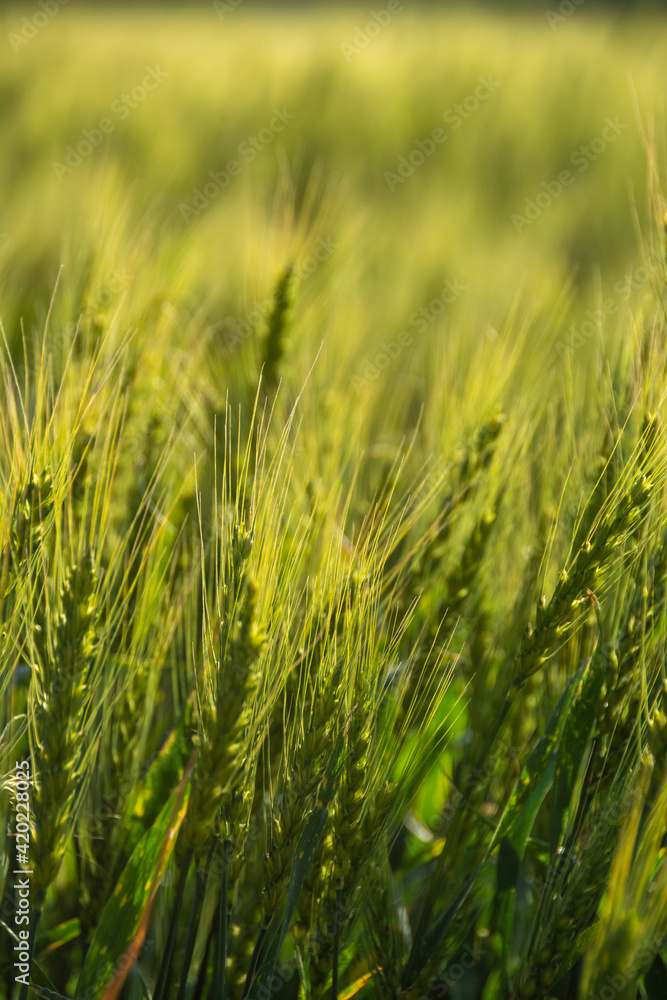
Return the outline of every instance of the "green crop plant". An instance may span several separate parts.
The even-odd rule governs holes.
[[[245,5],[120,11],[68,4],[29,40],[27,9],[3,9],[0,96],[4,134],[0,181],[0,1000],[609,1000],[662,1000],[667,993],[667,345],[664,139],[652,116],[664,93],[663,23],[652,13],[617,22],[586,5],[553,32],[545,18],[409,6],[347,60],[360,16],[345,7],[286,13]],[[460,122],[412,174],[416,141]],[[599,138],[608,117],[619,135],[598,156]],[[474,97],[481,78],[494,83],[487,101]],[[574,180],[553,196],[568,163]]]

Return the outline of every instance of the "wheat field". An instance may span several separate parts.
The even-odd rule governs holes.
[[[260,6],[248,1],[127,7],[46,0],[0,13],[0,610],[0,997],[6,1000],[352,1000],[659,1000],[667,995],[667,376],[664,16],[620,14],[581,2],[527,10],[421,7],[405,0],[362,6]]]

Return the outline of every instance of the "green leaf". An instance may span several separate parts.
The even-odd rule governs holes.
[[[535,746],[517,783],[490,843],[483,861],[448,909],[433,924],[428,932],[416,936],[402,979],[403,987],[409,986],[438,950],[456,912],[471,890],[479,872],[492,850],[506,838],[509,846],[504,849],[503,861],[507,859],[510,846],[519,861],[524,857],[526,844],[536,816],[553,780],[555,768],[555,749],[583,670],[581,667],[568,683],[549,720],[544,735]],[[512,889],[505,889],[500,901],[501,914],[505,927],[511,929],[516,880]],[[509,949],[509,940],[503,940],[504,947]]]
[[[497,885],[499,893],[507,890],[512,889],[516,886],[520,868],[520,859],[512,844],[507,838],[503,838],[500,844],[497,866]]]
[[[31,982],[30,985],[30,990],[35,996],[43,998],[43,1000],[69,1000],[69,998],[57,992],[48,989],[42,986],[38,986]]]
[[[543,737],[539,740],[529,758],[505,810],[492,840],[489,851],[500,841],[500,850],[498,862],[498,927],[502,944],[502,968],[506,988],[509,988],[516,889],[516,883],[528,840],[538,812],[553,782],[556,768],[556,752],[561,734],[566,725],[570,710],[587,668],[585,663],[569,681],[550,718]]]
[[[594,940],[599,930],[599,923],[595,922],[576,936],[569,949],[555,959],[552,970],[554,974],[554,983],[557,983],[570,970],[571,970],[587,950],[589,946]]]
[[[298,971],[294,970],[289,978],[284,981],[282,985],[273,995],[273,1000],[298,1000],[300,985],[300,979]]]
[[[190,772],[186,772],[178,789],[174,791],[150,830],[143,837],[133,852],[125,869],[104,909],[86,957],[76,989],[77,997],[84,994],[92,1000],[102,996],[112,979],[119,990],[132,963],[132,957],[129,953],[146,927],[162,876],[174,847],[178,831],[185,815],[187,804],[187,779]]]
[[[324,833],[328,817],[328,810],[336,790],[342,766],[342,752],[345,729],[343,729],[337,739],[328,765],[318,790],[316,803],[305,825],[298,843],[294,862],[292,866],[286,902],[279,931],[274,931],[273,938],[258,972],[247,995],[247,1000],[257,1000],[271,994],[270,985],[274,975],[275,966],[280,949],[290,926],[299,896],[307,877],[311,864]]]
[[[192,749],[187,735],[192,729],[193,706],[187,701],[178,725],[169,735],[152,762],[143,782],[136,782],[124,808],[121,827],[124,831],[123,852],[126,856],[130,854],[143,835],[152,825],[174,789],[179,783]]]
[[[446,911],[437,918],[430,929],[420,938],[416,937],[401,978],[401,984],[404,989],[409,988],[417,976],[425,967],[440,946],[459,908],[471,890],[485,862],[482,862],[465,884],[463,888]]]
[[[81,933],[80,922],[77,918],[73,918],[43,933],[38,933],[35,948],[35,955],[41,955],[46,951],[52,951],[74,939]]]
[[[516,884],[529,836],[539,809],[553,781],[555,770],[555,755],[552,754],[543,773],[535,783],[512,825],[509,835],[501,840],[498,864],[503,860],[505,865],[504,871],[498,873],[498,902],[500,911],[498,922],[502,945],[502,966],[507,985],[509,980],[516,888]]]
[[[647,994],[648,1000],[664,1000],[667,996],[667,968],[659,953],[657,954],[652,964],[644,976],[644,985]]]
[[[604,662],[602,654],[596,650],[584,666],[585,668],[577,686],[572,707],[568,715],[558,749],[554,782],[554,804],[551,820],[550,849],[553,858],[559,846],[565,814],[570,804],[573,789],[586,748],[591,741],[595,719],[595,711],[599,700],[604,679]]]
[[[535,790],[540,783],[551,761],[573,700],[582,676],[586,668],[586,663],[570,679],[549,720],[545,732],[531,753],[500,820],[489,847],[490,852],[505,836],[509,836],[517,852],[522,858],[526,840],[532,827],[530,816],[531,809],[524,809],[528,802],[532,802],[532,808],[536,807]],[[533,818],[547,790],[547,786],[537,805]],[[520,821],[521,828],[514,827]]]

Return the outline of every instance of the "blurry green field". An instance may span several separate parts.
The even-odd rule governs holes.
[[[663,842],[667,782],[666,591],[667,553],[665,108],[667,23],[660,17],[614,19],[583,5],[555,26],[546,17],[394,4],[381,24],[367,9],[197,6],[189,10],[67,4],[45,19],[23,4],[0,14],[0,321],[3,336],[0,423],[0,752],[8,816],[14,761],[43,762],[30,829],[38,861],[33,903],[42,914],[32,981],[70,997],[99,998],[139,936],[139,917],[157,900],[141,957],[118,989],[123,1000],[222,997],[217,959],[228,887],[221,874],[238,848],[237,896],[230,902],[228,999],[264,1000],[262,975],[288,968],[275,1000],[345,996],[479,1000],[591,1000],[611,977],[631,968],[618,1000],[658,1000],[666,980],[667,876]],[[346,906],[355,917],[340,935],[341,989],[337,995],[333,940],[305,937]],[[320,808],[328,823],[308,878],[296,841]],[[0,831],[6,926],[12,913],[10,832]],[[284,904],[289,935],[272,958],[266,936]],[[10,997],[10,933],[0,939],[0,997]],[[284,896],[290,871],[312,909],[292,915]],[[461,981],[446,972],[467,947],[478,957]],[[344,743],[356,766],[330,777]],[[207,888],[197,888],[209,843]]]
[[[289,254],[304,259],[320,234],[337,244],[332,259],[305,283],[302,306],[318,316],[307,347],[325,342],[326,379],[350,377],[364,345],[394,336],[449,278],[463,282],[467,290],[418,344],[447,341],[446,328],[464,326],[467,338],[480,342],[490,326],[500,327],[515,298],[544,317],[571,291],[578,308],[613,290],[639,256],[634,210],[645,225],[647,165],[642,130],[662,121],[665,80],[663,22],[612,23],[581,10],[553,30],[540,10],[531,19],[456,13],[400,12],[365,49],[345,54],[368,13],[354,8],[333,12],[245,11],[242,5],[220,20],[212,6],[186,12],[98,11],[66,7],[15,53],[7,40],[0,78],[3,121],[2,202],[4,321],[42,314],[62,262],[64,294],[90,294],[116,270],[128,272],[127,300],[148,285],[189,321],[195,311],[202,328],[245,313],[269,294],[278,269]],[[413,175],[392,190],[384,176],[439,126],[448,137]],[[568,168],[575,182],[520,233],[511,220]],[[60,172],[54,166],[106,117],[114,128],[77,168]],[[185,221],[183,208],[234,157],[241,162],[240,174]],[[240,143],[268,127],[277,106],[294,118],[249,159],[238,154]],[[494,91],[463,119],[453,109],[475,93],[480,77],[494,79]],[[121,96],[140,86],[148,66],[160,66],[166,77],[137,101],[124,103]],[[609,117],[623,129],[605,148],[571,159],[601,136]],[[418,348],[395,365],[416,379],[425,377]],[[2,37],[21,28],[20,7],[5,13]],[[292,186],[298,219],[284,216],[282,193]],[[335,295],[321,294],[335,282]]]
[[[660,164],[665,70],[663,22],[611,22],[582,10],[552,30],[542,11],[529,18],[403,10],[363,49],[348,52],[368,13],[354,8],[331,12],[247,11],[241,6],[219,19],[213,7],[184,12],[100,11],[64,7],[26,44],[8,43],[0,77],[4,136],[0,175],[0,282],[4,331],[12,351],[42,329],[59,273],[49,335],[60,349],[79,322],[134,335],[133,349],[167,398],[184,349],[189,370],[204,393],[222,399],[255,348],[279,273],[291,262],[301,275],[283,374],[294,392],[301,389],[310,371],[302,416],[315,407],[320,419],[305,421],[308,461],[340,472],[345,450],[396,448],[424,406],[424,454],[445,456],[472,424],[517,390],[539,399],[565,371],[572,375],[581,449],[596,402],[589,380],[598,381],[597,365],[587,361],[594,345],[613,357],[625,335],[628,305],[650,293],[650,171]],[[403,183],[385,179],[439,126],[447,137]],[[5,15],[7,38],[22,27],[18,7]],[[480,77],[494,82],[492,93],[475,102]],[[160,68],[150,91],[141,87],[149,67]],[[276,107],[290,119],[271,132]],[[525,226],[511,216],[527,218],[538,199],[537,218]],[[554,199],[563,170],[572,182]],[[644,135],[655,141],[649,162]]]
[[[612,299],[615,308],[576,355],[581,369],[591,340],[613,343],[629,289],[640,295],[648,289],[638,232],[647,233],[647,158],[642,131],[659,136],[665,80],[663,22],[611,24],[582,10],[552,30],[541,11],[531,19],[403,11],[364,49],[345,55],[366,15],[350,8],[334,13],[247,12],[242,6],[219,18],[212,7],[185,13],[63,9],[14,53],[8,41],[0,75],[3,139],[0,182],[2,316],[10,346],[18,344],[20,316],[28,336],[42,325],[59,270],[64,265],[50,323],[55,336],[86,307],[140,330],[156,313],[189,351],[249,329],[288,260],[314,270],[302,279],[287,371],[292,385],[301,386],[319,350],[310,385],[319,398],[354,400],[353,428],[391,392],[397,404],[366,432],[371,437],[399,434],[434,388],[450,427],[493,402],[511,377],[507,360],[529,324],[520,378],[528,379],[558,361],[586,311]],[[385,177],[439,126],[447,140],[393,192]],[[242,143],[268,127],[277,107],[292,119],[250,158],[238,154]],[[495,88],[464,121],[453,109],[476,93],[480,77],[493,79]],[[157,65],[166,76],[138,101],[122,99]],[[406,345],[381,373],[374,358],[403,332]],[[528,226],[511,221],[539,196],[546,206]],[[210,177],[236,158],[241,170],[224,189]],[[573,181],[551,204],[547,188],[567,169]],[[20,31],[22,7],[6,13],[3,34]],[[442,308],[437,300],[447,279],[463,290]],[[67,166],[67,148],[91,150],[73,170]],[[599,142],[609,117],[622,128],[610,143]],[[86,146],[85,130],[103,137],[98,147]],[[160,369],[167,361],[161,349],[151,363]],[[105,119],[114,131],[98,131]]]

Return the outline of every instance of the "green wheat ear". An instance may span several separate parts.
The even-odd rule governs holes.
[[[293,299],[295,279],[294,266],[290,264],[285,267],[278,281],[274,292],[273,305],[268,321],[267,330],[262,349],[262,373],[263,381],[267,391],[273,391],[277,386],[280,376],[280,369],[285,353],[286,345],[285,341]]]
[[[18,566],[33,551],[35,546],[43,536],[45,524],[54,504],[54,487],[52,475],[47,468],[38,473],[34,473],[24,488],[15,516],[12,537],[12,546]]]
[[[256,713],[255,698],[260,681],[256,665],[264,644],[264,637],[257,623],[257,586],[250,575],[247,563],[252,550],[252,536],[242,525],[234,524],[229,555],[229,575],[223,590],[223,601],[215,627],[217,635],[217,649],[210,649],[201,675],[198,695],[199,731],[195,739],[197,754],[189,806],[181,837],[181,849],[190,848],[198,861],[213,832],[215,821],[222,808],[222,838],[233,842],[232,867],[235,871],[242,847],[248,806],[247,781],[252,768],[252,758],[248,753],[248,733]]]
[[[88,553],[68,567],[56,602],[51,606],[45,586],[35,611],[32,645],[35,654],[31,695],[33,700],[35,795],[34,891],[39,907],[63,857],[79,775],[84,707],[89,669],[95,654],[97,605],[96,599],[97,575],[92,553]]]
[[[585,541],[576,552],[569,566],[562,570],[550,602],[543,596],[538,604],[535,627],[529,623],[514,663],[514,689],[519,689],[547,660],[559,642],[572,633],[581,617],[581,608],[588,600],[588,593],[598,589],[602,575],[615,549],[645,516],[654,490],[653,484],[639,471],[615,501],[604,510]]]

